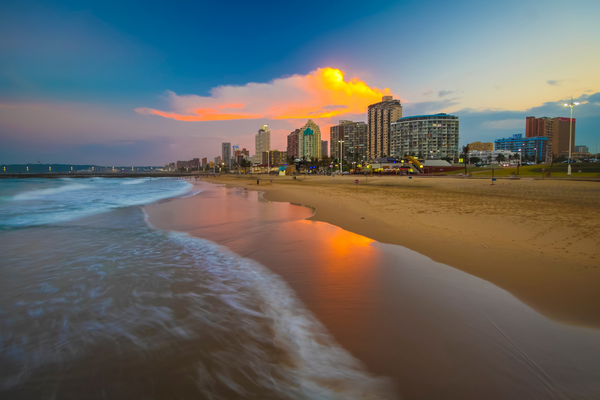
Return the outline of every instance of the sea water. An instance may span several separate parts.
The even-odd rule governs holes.
[[[141,205],[192,195],[199,191],[183,179],[46,179],[0,180],[0,398],[105,398],[310,399],[367,399],[392,398],[389,381],[366,374],[361,364],[335,342],[320,322],[304,307],[284,281],[257,262],[239,256],[214,243],[176,232],[160,231],[148,225]]]

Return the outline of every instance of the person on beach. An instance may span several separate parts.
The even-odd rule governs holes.
[[[257,178],[257,185],[259,185],[260,178]]]

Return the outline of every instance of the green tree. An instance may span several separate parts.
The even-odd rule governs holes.
[[[501,154],[498,154],[496,158],[497,162],[500,162],[498,163],[505,161],[506,158],[504,154],[500,153]]]
[[[240,163],[240,167],[244,170],[244,174],[248,173],[247,172],[247,169],[251,167],[252,165],[252,164],[249,160],[245,159],[242,159]]]

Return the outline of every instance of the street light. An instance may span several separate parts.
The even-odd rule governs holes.
[[[338,141],[340,144],[340,165],[339,163],[340,169],[340,175],[342,175],[342,171],[343,153],[343,145],[344,141]]]
[[[572,124],[573,110],[573,106],[581,104],[578,102],[573,102],[573,96],[570,103],[565,103],[564,106],[566,107],[570,107],[570,126],[569,147],[568,169],[567,175],[570,176],[571,174],[571,162],[572,148],[571,150],[572,144]]]
[[[535,163],[537,166],[537,148],[534,148],[535,152]]]

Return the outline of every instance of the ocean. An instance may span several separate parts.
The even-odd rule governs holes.
[[[0,179],[0,398],[5,399],[165,398],[224,399],[367,399],[395,398],[389,380],[367,373],[360,362],[339,345],[280,277],[258,262],[240,256],[211,241],[178,232],[157,230],[150,224],[141,206],[199,194],[201,187],[179,179],[92,179]],[[195,213],[210,213],[214,210],[198,208]]]

